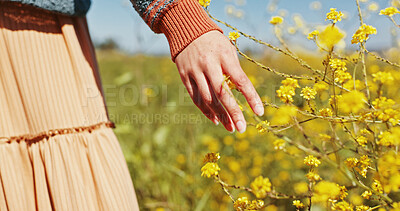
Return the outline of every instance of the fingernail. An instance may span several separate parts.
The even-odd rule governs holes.
[[[214,118],[213,122],[217,127],[219,124],[219,120],[216,118]]]
[[[239,133],[241,133],[245,132],[246,128],[246,123],[245,125],[244,121],[240,120],[236,122],[236,127]]]
[[[263,116],[264,114],[264,108],[263,104],[257,104],[254,109],[254,112],[259,116]]]

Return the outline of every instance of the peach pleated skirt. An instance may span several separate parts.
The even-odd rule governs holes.
[[[62,16],[29,6],[13,3],[8,3],[0,1],[0,210],[26,211],[39,210],[82,210],[87,211],[96,210],[138,210],[137,201],[128,169],[117,139],[112,130],[113,124],[109,122],[103,96],[93,47],[91,43],[85,18]]]

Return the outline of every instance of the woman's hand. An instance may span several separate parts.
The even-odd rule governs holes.
[[[264,114],[264,108],[261,100],[254,87],[242,69],[239,62],[235,48],[225,36],[218,31],[211,31],[201,36],[195,40],[188,46],[177,56],[175,61],[179,71],[181,78],[193,101],[200,110],[212,121],[216,124],[220,121],[227,130],[232,132],[236,129],[240,132],[246,131],[246,122],[242,112],[240,109],[229,88],[224,81],[224,74],[228,75],[232,81],[245,97],[253,111],[260,116]]]

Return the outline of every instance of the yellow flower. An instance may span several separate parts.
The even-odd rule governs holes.
[[[398,8],[393,7],[389,7],[387,8],[386,8],[380,11],[379,15],[386,15],[390,17],[396,14],[400,13],[397,9]]]
[[[330,199],[335,199],[339,196],[340,192],[340,190],[337,185],[337,184],[331,182],[325,181],[321,181],[314,186],[314,190],[313,201],[317,203],[321,203],[320,202],[324,203],[328,201]]]
[[[357,167],[359,162],[357,158],[347,158],[345,162],[346,166],[350,168],[354,168]]]
[[[283,18],[279,16],[273,16],[269,22],[274,25],[278,25],[282,23],[283,22]]]
[[[379,4],[375,3],[377,2],[372,2],[372,3],[368,5],[368,10],[373,11],[377,11],[379,8]]]
[[[352,78],[350,74],[351,73],[346,72],[342,70],[337,70],[335,73],[335,82],[341,83],[341,84],[348,80],[350,80]]]
[[[240,35],[238,32],[229,32],[229,35],[228,36],[230,40],[235,41],[237,40],[238,37],[239,39]]]
[[[333,209],[331,210],[347,211],[353,211],[353,205],[345,201],[343,201],[333,204],[331,208]]]
[[[333,116],[333,113],[331,109],[329,108],[322,108],[324,109],[320,109],[319,112],[321,116],[328,117]]]
[[[225,74],[223,74],[225,83],[227,84],[230,89],[237,89],[236,85],[231,81],[230,76],[229,76]]]
[[[307,86],[308,87],[303,88],[300,95],[303,96],[304,99],[308,100],[315,99],[315,95],[317,94],[316,90],[312,88]]]
[[[383,193],[383,189],[381,184],[378,180],[374,179],[374,181],[371,186],[373,190],[379,192],[379,193]]]
[[[339,11],[336,11],[336,8],[331,8],[329,13],[327,13],[326,18],[326,20],[330,20],[334,23],[338,22],[339,20],[340,22],[343,15],[343,13]]]
[[[294,186],[294,190],[296,194],[303,194],[308,192],[308,183],[304,182],[298,182],[300,183],[296,183]]]
[[[278,139],[273,142],[274,148],[276,150],[281,150],[285,148],[285,141],[282,139]]]
[[[339,104],[339,108],[342,112],[347,113],[356,113],[360,111],[365,105],[364,100],[365,102],[366,98],[363,93],[360,92],[356,90],[353,90],[353,91],[343,94],[341,98],[337,99]]]
[[[394,79],[391,73],[389,72],[379,72],[372,74],[373,78],[373,80],[374,82],[379,81],[384,84],[391,84],[391,81],[392,83]]]
[[[204,7],[208,7],[210,5],[210,1],[212,0],[199,0],[199,4]]]
[[[322,180],[322,179],[319,174],[318,174],[313,171],[311,171],[307,173],[306,176],[309,180],[311,182],[315,183],[317,181]]]
[[[310,32],[308,35],[307,39],[312,40],[312,39],[316,39],[316,38],[319,34],[320,32],[317,30],[313,30],[315,31]]]
[[[319,167],[317,166],[321,164],[321,163],[322,162],[312,155],[307,156],[304,160],[304,164],[308,165],[309,166]]]
[[[300,86],[298,85],[298,81],[295,79],[289,78],[284,79],[281,83],[283,84],[281,85],[287,86],[293,88],[299,88]]]
[[[361,43],[362,43],[369,39],[369,35],[378,33],[377,32],[375,27],[369,25],[363,24],[363,25],[359,27],[359,28],[353,36],[351,42],[352,44]]]
[[[346,71],[347,69],[346,64],[347,63],[340,59],[330,59],[329,62],[330,67],[334,70],[341,70]]]
[[[372,196],[372,192],[370,191],[364,191],[361,195],[363,198],[368,199]]]
[[[392,131],[385,131],[381,133],[378,137],[379,139],[377,142],[378,145],[390,147],[391,146],[399,145],[400,132],[399,131],[400,129],[398,128],[393,128]]]
[[[337,184],[338,188],[339,186],[340,191],[339,198],[342,200],[347,197],[348,193],[347,192],[347,188],[345,186],[341,186]]]
[[[208,178],[213,177],[218,175],[220,170],[221,170],[217,163],[211,163],[209,162],[205,164],[201,169],[201,176],[208,177]]]
[[[325,91],[323,90],[328,90],[329,88],[329,87],[326,83],[322,81],[318,81],[318,82],[314,84],[313,88],[318,92]]]
[[[254,200],[250,202],[247,197],[240,197],[242,198],[238,198],[234,203],[234,206],[235,210],[240,211],[252,211],[262,209],[264,205],[264,202],[261,200]]]
[[[297,107],[289,105],[283,105],[275,112],[272,119],[271,120],[271,124],[278,125],[282,125],[289,124],[292,120],[295,115],[296,117],[297,111]]]
[[[295,94],[295,89],[299,87],[297,79],[287,78],[281,82],[282,84],[282,86],[280,86],[279,90],[276,91],[277,95],[281,100],[282,101],[286,103],[292,103],[293,101],[293,97]]]
[[[271,191],[272,184],[271,184],[269,179],[267,178],[263,178],[262,176],[258,176],[250,185],[250,186],[254,195],[258,198],[264,198],[266,197],[268,192],[272,192]]]
[[[358,205],[360,206],[356,206],[356,211],[366,211],[370,209],[370,207],[368,206],[362,205]]]
[[[304,204],[299,200],[294,200],[293,203],[293,207],[294,205],[297,209],[304,208]]]
[[[360,136],[356,138],[357,143],[362,146],[366,146],[368,139],[367,138],[363,136]]]
[[[276,91],[277,95],[281,100],[282,102],[287,103],[291,103],[295,100],[293,100],[293,96],[295,95],[295,89],[291,87],[287,86],[280,86],[280,88]]]
[[[338,28],[338,27],[327,26],[319,35],[318,38],[319,43],[323,46],[329,49],[330,49],[335,45],[339,43],[344,37],[344,35]]]
[[[259,133],[264,133],[268,131],[268,126],[271,124],[266,120],[264,121],[262,121],[256,125],[256,129],[257,129]]]

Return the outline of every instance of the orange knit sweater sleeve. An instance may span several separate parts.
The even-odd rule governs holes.
[[[222,31],[209,17],[202,7],[200,5],[197,0],[172,0],[134,1],[130,0],[133,2],[136,9],[152,30],[157,33],[164,33],[169,43],[172,60],[174,61],[178,54],[184,50],[191,42],[205,33],[214,30]],[[152,2],[147,5],[145,5],[146,2]],[[142,8],[144,4],[146,7],[146,9]],[[145,2],[140,5],[139,2]]]

